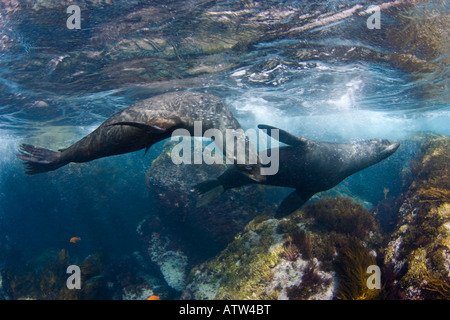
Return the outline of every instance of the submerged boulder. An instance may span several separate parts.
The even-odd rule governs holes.
[[[197,184],[206,180],[216,178],[226,169],[226,165],[188,164],[183,164],[176,165],[172,162],[171,153],[176,142],[168,140],[165,144],[162,152],[153,162],[147,173],[146,180],[155,204],[159,210],[156,216],[152,216],[141,224],[141,230],[146,230],[143,234],[149,234],[154,231],[161,232],[167,229],[166,235],[169,236],[193,258],[205,259],[215,255],[234,239],[235,235],[242,230],[248,222],[258,215],[265,212],[272,212],[276,202],[270,200],[270,195],[265,197],[267,190],[258,186],[249,186],[226,191],[223,195],[211,200],[208,204],[199,206],[198,197],[192,188]],[[156,223],[156,228],[151,227]]]
[[[182,298],[191,299],[330,299],[337,297],[344,299],[363,299],[376,297],[380,290],[369,290],[366,285],[369,276],[366,272],[367,267],[375,263],[375,256],[369,251],[378,241],[375,221],[368,211],[358,204],[347,198],[323,198],[314,204],[308,205],[301,211],[279,220],[262,215],[252,220],[240,234],[216,257],[192,269]],[[329,220],[330,224],[323,224],[323,219]],[[320,219],[316,216],[321,212]]]
[[[139,223],[137,231],[144,249],[144,254],[161,273],[169,286],[180,294],[185,288],[189,271],[196,265],[214,256],[224,249],[245,226],[250,221],[258,215],[265,212],[275,212],[276,198],[270,195],[270,190],[257,186],[248,186],[228,191],[224,194],[212,199],[204,205],[200,205],[198,196],[192,187],[203,181],[216,178],[227,168],[226,164],[182,164],[177,165],[173,163],[171,154],[176,142],[168,140],[164,145],[160,154],[152,163],[146,174],[147,185],[150,191],[152,207],[151,214]]]

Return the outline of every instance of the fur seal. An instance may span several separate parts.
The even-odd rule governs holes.
[[[274,175],[268,175],[264,182],[257,182],[248,178],[232,167],[228,169],[216,179],[203,182],[194,187],[200,195],[198,206],[203,205],[226,190],[254,183],[292,188],[296,189],[284,199],[279,206],[275,215],[276,218],[282,218],[298,209],[315,194],[332,188],[349,176],[381,161],[395,153],[399,146],[396,142],[392,143],[384,139],[380,139],[356,142],[347,144],[321,142],[309,140],[305,138],[295,136],[279,128],[279,141],[288,145],[279,147],[279,171]],[[258,129],[278,129],[267,125],[259,125]]]
[[[71,162],[79,163],[91,161],[100,158],[132,152],[146,148],[146,152],[154,143],[170,137],[173,131],[177,129],[185,129],[192,135],[196,134],[194,130],[194,121],[201,121],[203,131],[213,128],[224,132],[229,129],[237,133],[236,149],[241,143],[246,151],[253,150],[257,164],[250,164],[248,156],[244,164],[237,163],[235,156],[233,159],[235,164],[248,178],[260,181],[266,178],[260,175],[260,161],[257,157],[256,148],[250,148],[250,143],[239,123],[222,100],[214,95],[202,93],[184,91],[186,92],[172,92],[152,97],[141,101],[116,113],[102,123],[97,129],[67,148],[57,151],[53,151],[27,144],[22,144],[18,158],[26,162],[26,174],[35,174],[55,170]]]

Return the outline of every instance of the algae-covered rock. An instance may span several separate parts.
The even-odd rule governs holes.
[[[161,153],[153,162],[147,173],[147,182],[153,201],[157,204],[159,211],[157,218],[153,217],[141,225],[141,230],[146,230],[144,234],[150,234],[154,231],[168,230],[167,235],[177,238],[177,241],[192,258],[199,257],[203,259],[214,256],[232,240],[238,232],[242,231],[246,224],[259,214],[273,212],[276,201],[270,200],[267,189],[256,186],[248,186],[227,191],[205,205],[199,206],[198,197],[193,188],[197,183],[218,177],[226,169],[226,165],[216,164],[212,165],[202,164],[174,164],[171,157],[172,148],[176,145],[176,141],[167,141]],[[155,219],[159,220],[156,228],[151,227]]]
[[[151,233],[151,239],[149,242],[148,253],[153,263],[155,263],[159,268],[167,284],[175,290],[180,292],[184,289],[188,267],[188,258],[182,251],[170,249],[170,241],[168,238],[162,239],[161,235],[155,232]]]
[[[376,229],[374,222],[370,218],[370,213],[360,205],[348,199],[340,198],[324,198],[285,218],[279,220],[264,216],[260,216],[251,221],[222,252],[212,259],[194,268],[191,273],[182,298],[189,299],[310,299],[334,299],[337,292],[342,292],[342,284],[352,282],[358,289],[365,286],[369,275],[365,272],[366,266],[360,266],[360,261],[375,263],[375,259],[370,251]],[[346,214],[342,210],[350,210],[356,219],[350,221],[318,227],[320,219],[313,214],[327,207],[337,209],[328,211],[330,221]],[[335,272],[339,269],[353,270],[358,267],[362,271],[355,277],[347,274],[346,279],[339,277],[345,273]],[[377,293],[368,294],[360,290],[355,295],[362,299],[375,297]],[[364,259],[336,259],[342,256],[345,250],[347,256],[359,255]],[[347,223],[357,227],[355,233],[342,226]],[[367,225],[360,221],[370,220],[374,224]],[[323,213],[322,218],[327,214]]]
[[[385,263],[391,266],[396,276],[394,281],[397,298],[416,299],[448,299],[450,290],[450,257],[448,253],[450,249],[450,178],[449,174],[450,160],[450,138],[446,136],[436,136],[431,136],[422,143],[420,153],[411,163],[414,179],[406,194],[402,205],[399,211],[400,219],[387,247],[385,253]]]

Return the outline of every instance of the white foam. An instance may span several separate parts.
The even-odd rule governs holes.
[[[243,126],[249,128],[255,128],[259,124],[268,124],[288,131],[293,134],[316,140],[342,142],[363,139],[384,138],[394,140],[405,139],[415,132],[420,131],[430,131],[440,134],[450,135],[450,116],[449,112],[429,113],[413,116],[400,115],[394,112],[359,109],[354,96],[360,83],[354,82],[342,96],[334,100],[318,101],[312,105],[308,105],[314,112],[305,115],[305,105],[298,106],[299,115],[295,115],[295,111],[289,110],[289,114],[283,110],[279,109],[277,103],[270,101],[258,96],[247,96],[237,100],[228,102],[236,112],[236,116]],[[319,106],[323,109],[318,110]]]

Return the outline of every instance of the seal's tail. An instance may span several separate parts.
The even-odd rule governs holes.
[[[31,175],[45,172],[55,170],[60,167],[67,163],[61,162],[61,152],[57,151],[53,151],[43,148],[27,144],[22,144],[20,148],[20,154],[17,154],[17,157],[25,162],[26,168],[26,173]]]
[[[207,204],[213,200],[217,198],[224,192],[224,188],[219,180],[215,179],[217,180],[210,180],[202,182],[194,186],[194,191],[195,190],[200,194],[198,199],[197,202],[197,207],[201,207]]]

